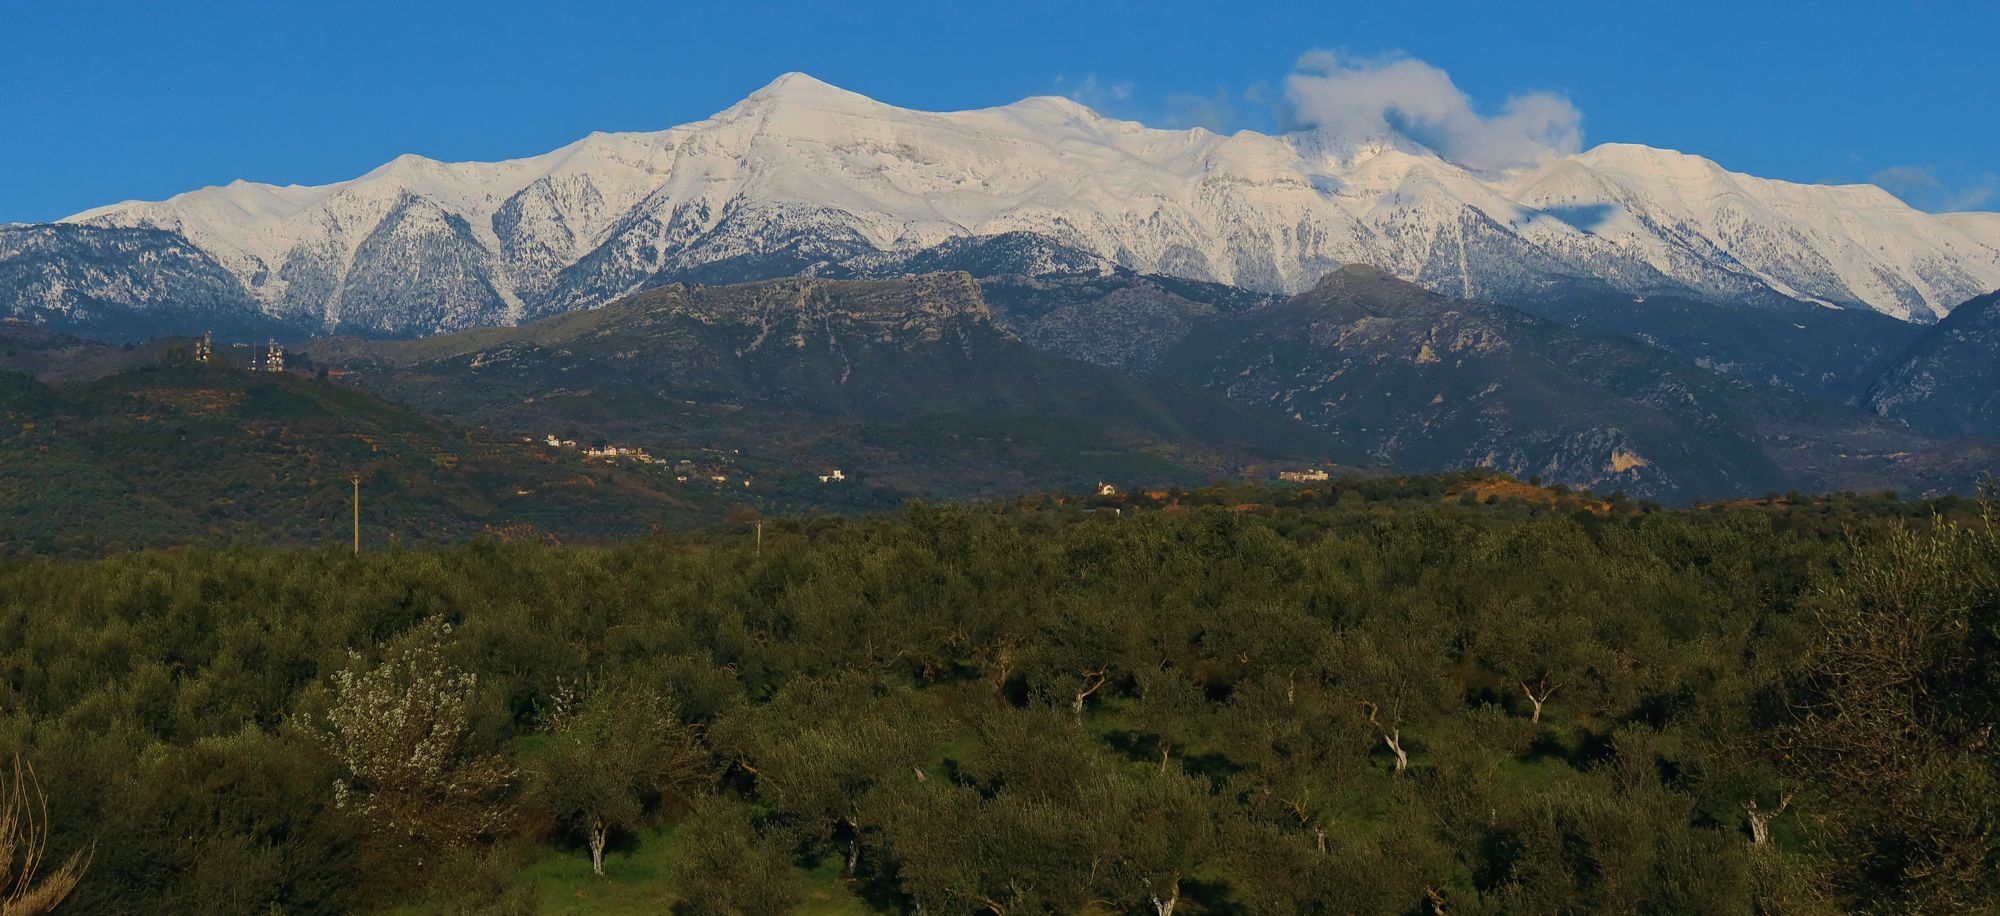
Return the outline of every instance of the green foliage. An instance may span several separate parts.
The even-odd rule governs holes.
[[[2000,718],[2000,531],[1989,514],[1983,525],[1964,527],[1943,523],[1891,529],[1847,556],[1842,575],[1819,588],[1809,605],[1816,633],[1790,671],[1791,697],[1803,713],[1775,730],[1786,774],[1842,787],[1837,799],[1806,799],[1827,808],[1810,814],[1826,853],[1859,867],[1840,876],[1849,893],[1886,907],[1933,912],[1974,910],[2000,896],[2000,774],[1993,731]]]
[[[679,486],[663,467],[627,468],[585,463],[574,450],[558,455],[510,436],[452,426],[345,385],[215,365],[184,363],[142,367],[58,388],[0,371],[0,555],[94,556],[141,547],[345,544],[352,537],[352,476],[361,476],[363,543],[457,543],[483,533],[528,540],[624,537],[720,519],[735,494]]]
[[[647,911],[770,913],[843,907],[888,912],[1371,913],[1976,911],[1999,903],[1993,723],[2000,718],[2000,554],[1992,525],[1963,503],[1915,505],[1874,496],[1619,514],[1582,495],[1460,506],[1457,497],[1490,477],[1352,480],[1312,489],[1219,488],[1127,498],[1114,517],[1050,497],[1007,506],[925,506],[870,519],[765,518],[761,548],[740,527],[595,549],[479,543],[391,552],[192,550],[0,563],[0,738],[32,762],[49,795],[50,861],[95,846],[91,869],[66,905],[76,912]],[[578,847],[602,844],[603,877],[591,877]]]
[[[589,690],[578,701],[570,691],[559,689],[542,723],[549,733],[547,748],[538,762],[541,800],[559,828],[584,839],[592,849],[594,873],[602,874],[602,854],[610,831],[630,831],[642,826],[647,813],[677,799],[709,780],[709,757],[691,730],[679,720],[677,704],[658,691],[636,683],[620,682]]]
[[[695,916],[763,916],[788,912],[803,898],[800,879],[774,839],[751,824],[741,806],[710,797],[697,803],[682,826],[686,848],[678,876],[684,911]]]

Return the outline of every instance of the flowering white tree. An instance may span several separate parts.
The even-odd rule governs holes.
[[[476,675],[457,668],[444,657],[452,626],[432,617],[385,646],[381,663],[364,671],[359,653],[350,653],[351,665],[334,676],[335,697],[322,738],[350,775],[334,784],[335,803],[372,821],[385,832],[422,848],[435,849],[463,843],[498,830],[505,823],[505,810],[496,800],[515,774],[498,756],[473,754],[464,746],[470,729],[468,710],[477,682]]]

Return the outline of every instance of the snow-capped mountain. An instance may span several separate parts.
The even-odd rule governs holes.
[[[730,280],[798,273],[884,273],[940,247],[1008,233],[1042,236],[1076,262],[1295,293],[1344,263],[1363,262],[1449,295],[1486,298],[1532,297],[1582,284],[1638,295],[1671,292],[1749,303],[1787,297],[1931,322],[1955,304],[2000,286],[2000,215],[1919,213],[1874,186],[1811,186],[1734,174],[1701,157],[1616,143],[1508,173],[1468,171],[1406,138],[1159,130],[1104,117],[1069,99],[1039,97],[996,108],[935,114],[897,108],[791,73],[710,118],[656,133],[597,133],[543,156],[493,163],[446,163],[405,155],[351,181],[315,187],[230,183],[155,202],[124,202],[64,219],[80,252],[72,260],[9,236],[43,227],[0,229],[0,288],[0,312],[49,320],[116,302],[118,289],[152,289],[133,309],[173,295],[158,254],[88,238],[91,230],[157,229],[176,241],[174,264],[192,248],[214,263],[188,268],[212,286],[217,268],[239,283],[242,307],[304,327],[418,335],[591,306],[673,278]],[[33,269],[8,262],[35,250]]]

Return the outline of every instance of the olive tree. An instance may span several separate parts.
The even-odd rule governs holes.
[[[900,791],[908,791],[928,778],[922,768],[935,753],[936,730],[928,712],[907,689],[879,685],[866,678],[849,676],[820,681],[801,680],[789,685],[765,706],[740,710],[718,721],[710,734],[727,761],[754,779],[757,798],[792,821],[806,844],[844,843],[844,875],[854,877],[870,835],[879,830]]]
[[[659,804],[665,796],[686,793],[699,785],[709,770],[709,758],[696,736],[679,719],[677,703],[657,690],[630,683],[617,683],[577,695],[561,688],[544,721],[550,745],[539,763],[542,797],[561,828],[586,839],[595,875],[602,876],[605,846],[612,831],[637,828],[649,807]]]
[[[1809,605],[1815,629],[1811,647],[1797,663],[1792,681],[1794,718],[1778,730],[1777,750],[1794,780],[1818,785],[1822,810],[1807,813],[1820,843],[1847,866],[1851,890],[1874,907],[1941,912],[1974,910],[2000,896],[2000,819],[1992,800],[2000,788],[2000,762],[1994,732],[2000,715],[2000,534],[1990,509],[1986,518],[1970,527],[1939,521],[1924,527],[1900,527],[1878,541],[1858,545]],[[1753,837],[1766,836],[1772,810],[1746,805]]]

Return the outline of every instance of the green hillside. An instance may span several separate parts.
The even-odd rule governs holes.
[[[89,562],[0,560],[0,745],[22,752],[48,799],[51,864],[88,848],[89,864],[63,914],[985,913],[1376,914],[1987,912],[2000,901],[1991,726],[2000,709],[2000,537],[1976,504],[1856,496],[1659,512],[1483,474],[944,507],[860,519],[772,518],[758,540],[742,527],[586,549],[491,543],[399,551],[155,550]]]
[[[511,537],[572,539],[629,535],[720,519],[736,495],[677,487],[667,473],[588,465],[573,455],[473,432],[419,414],[362,391],[310,377],[177,362],[56,387],[16,374],[0,373],[0,542],[8,552],[96,553],[140,546],[345,543],[351,535],[351,476],[362,476],[364,538],[373,544],[459,541],[485,531]]]

